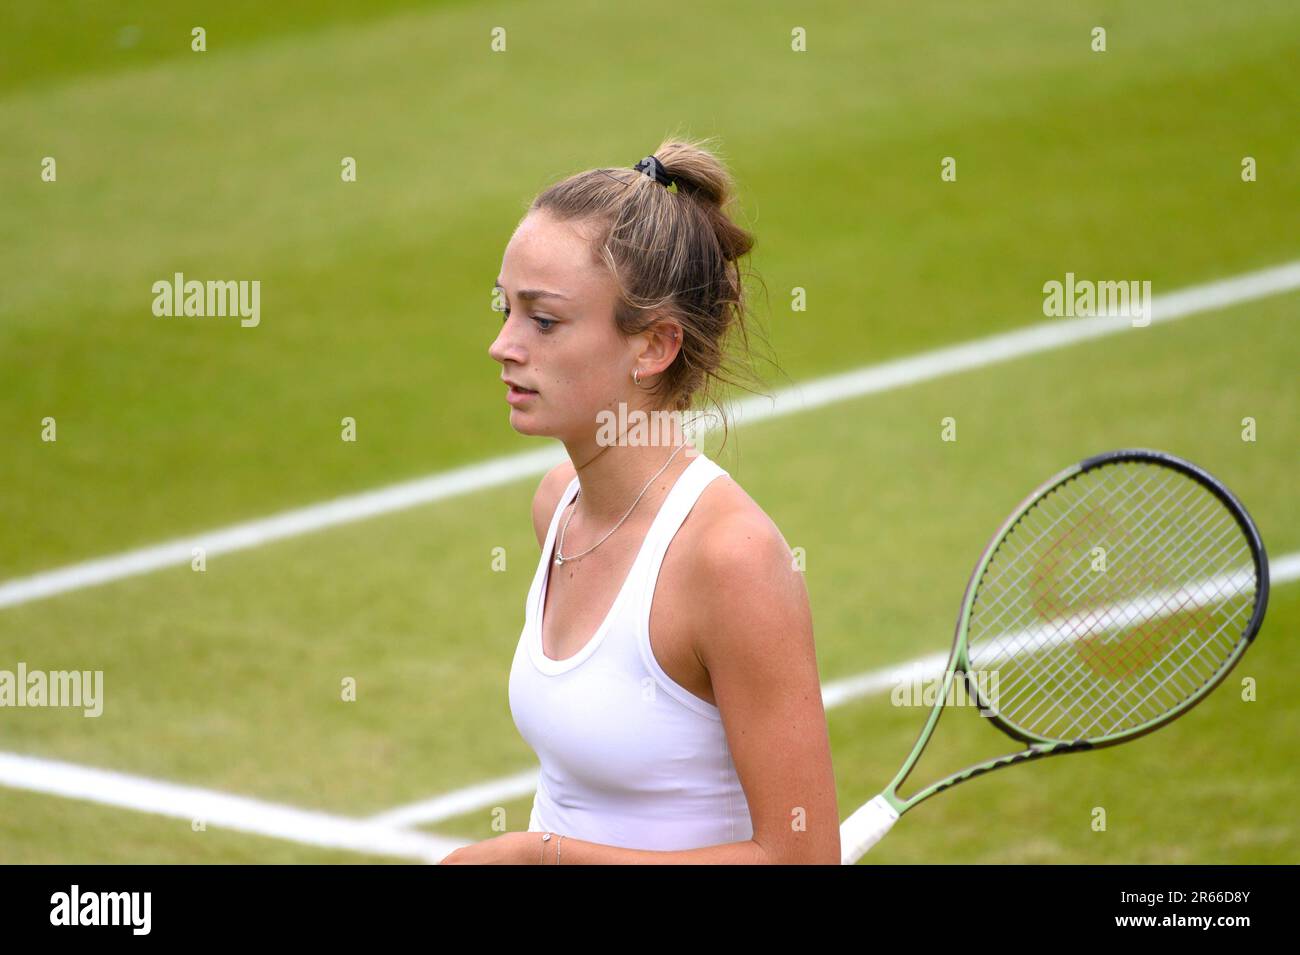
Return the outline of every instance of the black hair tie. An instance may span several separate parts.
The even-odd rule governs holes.
[[[644,158],[632,167],[637,171],[644,173],[650,169],[655,180],[666,187],[673,185],[675,179],[668,174],[662,163],[657,156],[651,155]]]

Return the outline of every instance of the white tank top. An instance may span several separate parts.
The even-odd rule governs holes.
[[[733,762],[718,708],[680,686],[660,667],[650,647],[649,618],[655,586],[667,547],[707,484],[727,472],[700,452],[671,487],[607,616],[586,645],[570,658],[556,662],[543,654],[541,634],[543,604],[560,517],[580,486],[575,476],[556,507],[526,604],[525,622],[509,677],[509,702],[515,726],[540,759],[541,769],[528,831],[552,831],[583,840],[629,848],[660,850],[690,849],[753,838],[748,805]]]

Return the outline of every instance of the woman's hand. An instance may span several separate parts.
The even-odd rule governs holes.
[[[463,847],[455,850],[442,859],[440,864],[537,864],[541,850],[541,832],[508,832],[499,836]]]

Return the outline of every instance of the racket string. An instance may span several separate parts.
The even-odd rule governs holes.
[[[1138,620],[1137,635],[1141,637],[1152,635],[1147,626],[1155,619],[1169,616],[1181,609],[1167,610],[1168,603],[1182,593],[1190,585],[1184,584],[1175,588],[1165,587],[1166,596],[1146,599],[1148,605],[1154,600],[1158,603],[1153,612],[1143,615],[1131,606],[1126,608],[1129,613],[1130,619],[1120,622],[1131,627],[1134,620]],[[1119,656],[1106,661],[1111,669],[1121,669],[1126,661],[1136,652],[1141,652],[1146,644],[1144,640],[1129,640],[1126,645],[1121,645],[1122,651]],[[1096,627],[1099,621],[1086,619],[1071,626],[1076,632],[1086,626]],[[1167,545],[1162,541],[1157,548],[1158,556],[1165,554]]]
[[[1006,606],[1005,602],[1008,598],[1015,599],[1024,596],[1023,588],[1013,593],[1009,592],[999,595],[993,608],[1005,611],[996,617],[994,623],[999,629],[1004,631],[1011,626],[1015,626],[1026,616],[1030,615],[1033,609],[1030,605],[1022,607],[1020,614],[1015,620],[1009,621],[1004,620],[1005,612],[1016,608]],[[1000,581],[995,580],[994,584],[1000,584]],[[1023,579],[1024,574],[1018,579]]]
[[[987,700],[1003,718],[1034,734],[1050,738],[1083,738],[1116,733],[1151,721],[1185,701],[1220,675],[1239,642],[1258,594],[1251,549],[1235,517],[1206,486],[1180,472],[1148,463],[1106,464],[1059,486],[1021,515],[986,563],[968,618],[970,678],[985,670],[997,676],[998,700]]]
[[[1168,608],[1168,603],[1171,598],[1167,596],[1160,601],[1161,605],[1157,607],[1154,614],[1147,614],[1157,616],[1165,616],[1170,612]],[[1037,675],[1041,679],[1042,676],[1051,676],[1058,679],[1065,675],[1061,673],[1061,666],[1059,663],[1056,670],[1050,673],[1045,674],[1041,672],[1041,667]],[[1073,623],[1071,627],[1072,632],[1068,632],[1063,635],[1067,638],[1074,635],[1081,629],[1078,623]],[[1132,619],[1141,617],[1130,607],[1128,613],[1130,619],[1126,622],[1131,625]],[[1058,645],[1063,642],[1060,638],[1061,634],[1056,634],[1057,639],[1050,642]],[[1082,672],[1082,666],[1077,666],[1071,675],[1076,675]],[[1172,595],[1175,596],[1179,593],[1183,592],[1183,588],[1172,590]],[[1099,681],[1094,681],[1092,689],[1097,689],[1099,685]],[[1096,621],[1089,621],[1085,620],[1084,623],[1092,623],[1095,627]],[[1148,605],[1152,602],[1149,597],[1146,601]],[[1064,658],[1068,661],[1070,658],[1068,655]],[[1185,605],[1186,600],[1182,601]]]
[[[1213,675],[1193,665],[1197,657],[1178,658],[1182,647],[1177,641],[1162,656],[1156,657],[1166,645],[1165,635],[1174,620],[1200,610],[1195,622],[1201,633],[1209,631],[1213,642],[1240,617],[1241,606],[1236,613],[1222,613],[1223,623],[1213,631],[1203,608],[1230,595],[1221,580],[1208,597],[1204,586],[1171,588],[1155,602],[1149,596],[1141,614],[1128,607],[1119,615],[1125,618],[1101,621],[1093,617],[1071,622],[1071,626],[1053,635],[1052,645],[1063,646],[1072,641],[1086,641],[1102,626],[1113,631],[1127,626],[1129,633],[1128,650],[1109,662],[1110,671],[1097,672],[1096,654],[1079,654],[1086,659],[1075,659],[1071,653],[1059,654],[1056,660],[1025,667],[1022,682],[1051,680],[1054,687],[1063,687],[1073,679],[1075,694],[1085,685],[1092,696],[1092,705],[1069,721],[1068,730],[1094,731],[1100,719],[1116,711],[1122,704],[1121,698],[1126,691],[1130,697],[1148,683],[1152,686],[1136,708],[1129,706],[1125,715],[1130,716],[1144,705],[1154,701],[1161,705],[1177,704],[1181,698],[1169,690],[1190,695]],[[1043,710],[1047,704],[1056,715],[1043,730],[1055,731],[1067,714],[1049,693],[1050,703],[1031,706],[1017,717],[1023,721],[1043,717]],[[1127,689],[1114,681],[1115,670],[1125,677],[1140,664],[1147,671]],[[1022,693],[1014,692],[1001,698],[1004,710],[1019,704]],[[1090,726],[1082,722],[1099,709],[1103,711]],[[1086,642],[1075,642],[1075,649],[1090,645]],[[1084,663],[1094,671],[1091,676]],[[1136,654],[1141,661],[1132,662]]]
[[[1133,621],[1137,619],[1136,634],[1140,638],[1153,636],[1151,627],[1160,618],[1166,618],[1179,612],[1189,601],[1185,597],[1177,607],[1170,608],[1170,603],[1188,590],[1188,585],[1184,584],[1176,588],[1166,588],[1166,594],[1155,598],[1147,598],[1146,604],[1157,603],[1153,610],[1141,614],[1131,607],[1127,608],[1129,615],[1129,619],[1121,623],[1132,628]],[[1129,640],[1126,647],[1118,658],[1110,661],[1113,668],[1120,668],[1133,653],[1144,648],[1147,642],[1143,639]],[[1101,681],[1097,679],[1090,688],[1095,689]],[[1081,628],[1076,625],[1074,633],[1066,636],[1076,635]],[[1095,625],[1096,621],[1083,621]]]
[[[1013,569],[1021,556],[1032,556],[1034,552],[1033,548],[1052,530],[1073,513],[1093,492],[1090,490],[1084,499],[1074,504],[1066,504],[1059,517],[1054,521],[1028,545],[1022,547],[1020,551],[1012,560],[1009,566]],[[1012,589],[1018,587],[1028,575],[1034,572],[1034,564],[1031,559],[1029,566],[1014,580],[1008,581],[997,579],[990,581],[1001,587],[1002,593],[996,600],[1005,600],[1007,595],[1013,593]],[[1113,491],[1096,506],[1107,505],[1114,493]],[[1141,488],[1135,488],[1124,501],[1126,501],[1139,492]],[[1022,591],[1014,591],[1015,596],[1019,596]],[[1006,541],[1010,542],[1013,538],[1009,537]],[[984,586],[981,581],[980,591]],[[999,605],[994,609],[1002,609]],[[980,598],[977,593],[977,603]],[[1006,574],[1004,570],[999,574]]]
[[[1020,600],[1025,594],[1024,587],[1014,590],[1033,569],[1033,564],[1019,576],[1008,584],[997,577],[991,583],[1002,589],[1001,593],[996,592],[990,606],[986,602],[983,608],[997,611],[991,626],[1004,633],[1013,627],[1019,626],[1024,619],[1033,615],[1033,609],[1029,602]],[[977,608],[981,607],[981,599],[978,593],[972,612],[972,634],[971,646],[975,646],[980,636],[975,618]],[[1006,613],[1016,610],[1016,606],[1006,604],[1008,600],[1020,602],[1019,612],[1014,620],[1009,621],[1005,620]],[[1063,519],[1071,514],[1072,506],[1067,505],[1061,518],[1053,521],[1051,526],[1055,527]],[[1015,556],[1010,566],[1014,567],[1022,554],[1032,552],[1027,549]],[[1031,543],[1031,547],[1043,538],[1041,534]],[[1102,503],[1109,502],[1111,494]],[[985,588],[981,581],[980,592]]]

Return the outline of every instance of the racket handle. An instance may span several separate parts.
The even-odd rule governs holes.
[[[863,805],[844,821],[840,829],[842,865],[856,864],[892,827],[899,817],[899,813],[887,802],[882,793]]]

